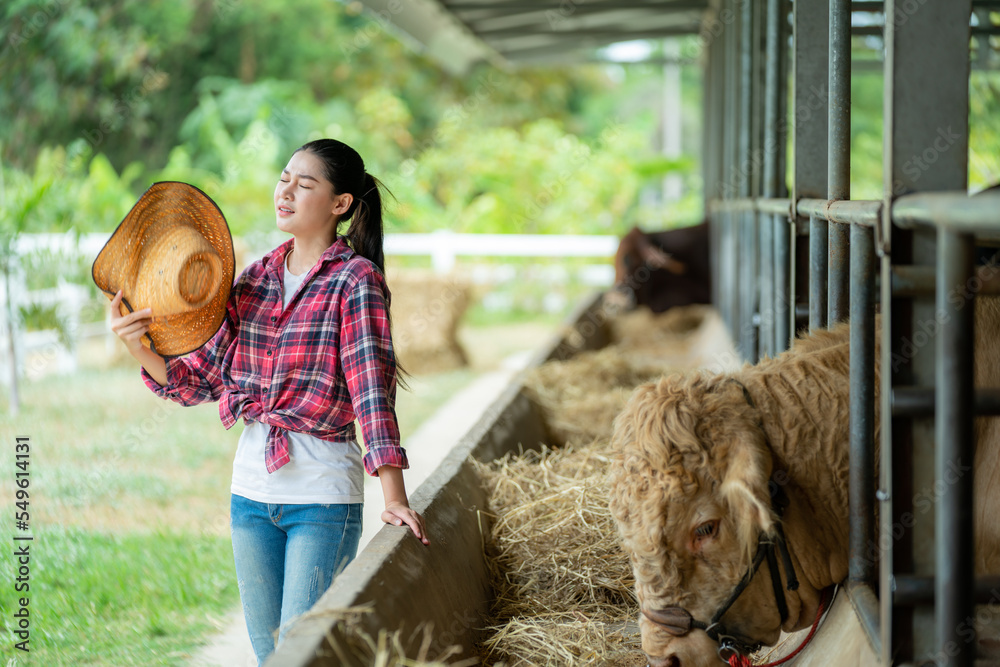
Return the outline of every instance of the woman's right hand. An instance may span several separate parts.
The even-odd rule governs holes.
[[[111,329],[125,344],[130,353],[135,354],[142,348],[141,338],[148,332],[152,319],[152,312],[150,308],[134,311],[125,315],[121,315],[120,306],[123,294],[120,289],[111,302]]]
[[[152,310],[148,308],[121,315],[120,308],[123,293],[119,290],[111,303],[111,329],[125,344],[131,355],[137,359],[142,366],[153,379],[162,386],[166,386],[168,382],[165,360],[156,353],[142,344],[141,339],[148,331],[152,320]]]

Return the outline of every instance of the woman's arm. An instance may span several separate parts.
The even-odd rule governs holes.
[[[157,395],[186,406],[219,400],[223,390],[224,356],[235,337],[236,312],[232,297],[227,305],[227,315],[219,329],[212,338],[200,348],[182,358],[165,359],[142,344],[141,339],[149,330],[154,315],[148,307],[121,316],[119,308],[122,296],[120,291],[111,302],[111,328],[121,339],[130,353],[141,364],[143,382]]]
[[[412,531],[425,545],[429,544],[424,527],[422,516],[409,507],[401,468],[386,465],[379,468],[378,473],[385,499],[385,509],[381,515],[382,522],[400,527],[405,523]]]

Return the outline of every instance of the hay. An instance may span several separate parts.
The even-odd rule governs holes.
[[[443,276],[422,270],[399,270],[388,276],[388,284],[392,295],[391,311],[395,352],[403,366],[411,373],[420,374],[453,370],[467,365],[467,356],[457,340],[457,331],[463,315],[469,304],[469,285],[456,276]]]
[[[613,519],[608,508],[608,492],[605,481],[608,460],[604,443],[594,442],[586,446],[573,445],[507,456],[491,465],[476,464],[484,484],[490,491],[490,507],[495,513],[487,553],[495,599],[490,637],[484,644],[487,659],[512,665],[529,664],[632,665],[638,648],[637,609],[630,566],[618,543]]]
[[[379,629],[377,637],[373,637],[366,629],[366,617],[373,613],[372,607],[353,607],[349,608],[306,612],[300,619],[311,618],[321,618],[333,624],[333,629],[326,634],[330,646],[321,650],[319,657],[332,658],[340,665],[361,665],[379,667],[470,667],[479,661],[472,659],[456,660],[462,651],[460,646],[449,646],[436,655],[431,655],[433,640],[433,626],[427,625],[418,627],[406,641],[402,640],[401,632]],[[419,646],[413,658],[407,656],[413,654],[412,650],[408,652],[404,646],[416,646],[419,638]],[[294,625],[288,635],[295,632]]]
[[[619,347],[611,346],[600,350],[581,353],[567,360],[550,362],[529,371],[525,377],[525,388],[529,397],[541,407],[551,444],[559,447],[571,440],[584,442],[596,439],[605,440],[610,438],[613,419],[624,406],[631,391],[640,384],[657,378],[672,368],[656,360],[625,355]]]

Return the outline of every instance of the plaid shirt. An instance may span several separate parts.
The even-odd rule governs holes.
[[[284,261],[293,244],[291,239],[248,267],[236,281],[228,301],[225,321],[215,336],[200,349],[184,357],[166,360],[168,385],[162,387],[143,370],[143,381],[158,395],[188,406],[218,400],[221,421],[228,430],[239,417],[271,426],[264,458],[268,471],[273,472],[289,461],[287,430],[307,433],[325,440],[354,440],[357,417],[367,449],[363,465],[372,476],[380,466],[409,467],[400,439],[395,413],[396,371],[388,317],[388,289],[380,272],[367,260],[356,255],[340,237],[308,273],[300,289],[283,309],[282,300]]]

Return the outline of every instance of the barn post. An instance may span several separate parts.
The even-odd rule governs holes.
[[[939,249],[933,229],[915,229],[904,233],[894,225],[890,214],[894,199],[912,191],[967,190],[969,29],[972,1],[920,2],[889,0],[885,1],[884,192],[882,224],[876,240],[882,254],[882,415],[891,415],[895,389],[935,385],[936,412],[933,427],[928,419],[882,418],[882,435],[880,536],[891,535],[907,512],[918,519],[902,539],[881,539],[883,661],[934,658],[937,665],[972,666],[976,645],[968,637],[964,621],[973,613],[971,560],[956,560],[971,553],[972,531],[962,505],[970,478],[949,485],[948,466],[959,465],[968,448],[970,374],[968,367],[965,325],[959,317],[946,317],[929,297],[891,295],[893,266],[914,265],[914,270],[932,270],[938,259],[937,301],[968,267],[967,239],[942,236]],[[933,618],[925,607],[914,609],[910,623],[908,609],[888,606],[892,597],[891,582],[910,573],[934,580],[935,602]],[[934,512],[913,513],[913,488],[942,488],[944,494],[935,497]],[[908,540],[934,549],[906,549]],[[906,631],[912,632],[913,647],[907,645]],[[928,323],[939,325],[928,334]]]

